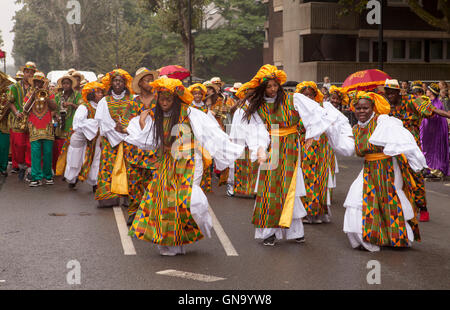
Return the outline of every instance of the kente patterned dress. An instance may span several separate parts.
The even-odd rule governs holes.
[[[268,167],[260,167],[257,185],[257,194],[252,222],[256,228],[255,239],[265,239],[275,234],[277,239],[296,239],[304,236],[304,231],[301,219],[307,215],[300,198],[306,194],[301,166],[301,147],[306,138],[318,138],[330,125],[332,121],[326,117],[326,112],[314,101],[301,94],[294,94],[286,97],[277,110],[273,112],[275,99],[271,98],[265,98],[265,104],[261,105],[258,111],[252,115],[249,122],[242,122],[241,126],[246,129],[241,131],[251,152],[252,161],[256,160],[257,152],[260,147],[267,150],[269,146],[271,154]],[[281,221],[284,217],[285,212],[291,214],[287,222]],[[242,107],[245,111],[248,107],[248,103]],[[278,128],[273,126],[278,124]]]
[[[158,165],[153,177],[150,182],[138,210],[129,234],[139,239],[157,244],[160,250],[169,248],[175,254],[185,253],[182,246],[193,243],[203,238],[205,234],[209,236],[212,225],[212,220],[208,211],[209,205],[206,197],[200,187],[203,163],[201,154],[195,146],[199,145],[206,149],[216,161],[216,165],[224,169],[242,153],[243,147],[230,142],[227,135],[221,130],[217,123],[211,120],[209,116],[197,109],[182,104],[179,122],[180,126],[172,148],[175,147],[183,153],[178,159],[172,156],[170,147],[163,152],[158,149]],[[151,117],[147,117],[145,129],[141,130],[138,116],[129,123],[127,142],[147,150],[155,150],[156,144],[153,140],[153,121]],[[164,134],[166,141],[170,138],[170,117],[164,116]]]
[[[97,180],[100,162],[101,150],[100,145],[100,141],[98,133],[98,121],[94,119],[97,107],[97,103],[92,101],[88,103],[82,102],[76,111],[73,118],[73,129],[71,134],[68,139],[70,142],[68,147],[66,165],[64,175],[68,183],[74,184],[77,180],[86,181],[89,185],[94,186],[97,184]]]
[[[336,152],[348,156],[355,154],[365,158],[364,166],[359,175],[351,186],[344,204],[346,210],[344,220],[344,231],[347,235],[353,248],[361,246],[370,251],[379,251],[380,246],[403,247],[409,247],[413,241],[420,241],[420,237],[414,205],[414,192],[415,183],[408,166],[417,171],[426,166],[426,161],[410,132],[404,128],[400,120],[386,115],[374,115],[365,123],[358,123],[353,129],[353,137],[340,134],[340,129],[332,126],[327,132],[330,143]]]
[[[145,151],[131,144],[124,142],[125,160],[128,162],[127,169],[129,196],[128,216],[133,216],[135,215],[145,192],[152,177],[153,172],[156,168],[156,153],[149,151]],[[141,100],[140,96],[138,96],[130,103],[124,116],[121,123],[124,128],[127,128],[131,119],[141,114],[145,109],[144,103]],[[151,115],[153,115],[156,101],[151,102],[152,111]]]
[[[104,97],[98,104],[96,112],[95,119],[99,122],[101,145],[102,151],[98,177],[97,190],[95,194],[95,199],[100,201],[105,200],[110,200],[123,196],[111,191],[112,174],[118,153],[120,145],[125,138],[127,136],[115,130],[116,125],[124,115],[128,106],[132,100],[132,95],[126,95],[124,90],[124,94]]]
[[[404,127],[409,130],[414,137],[418,146],[421,148],[420,137],[420,126],[423,119],[431,117],[435,108],[430,102],[429,100],[425,100],[421,97],[417,98],[411,95],[402,96],[401,104],[391,108],[391,112],[390,115],[402,120]],[[417,188],[414,192],[416,204],[419,209],[426,208],[427,204],[426,199],[424,178],[421,173],[413,173],[414,178]]]

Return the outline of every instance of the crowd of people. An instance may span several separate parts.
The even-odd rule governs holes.
[[[237,83],[225,91],[223,81],[219,77],[187,87],[179,80],[159,75],[159,71],[140,68],[133,77],[123,69],[116,69],[88,83],[76,69],[71,69],[52,86],[32,61],[28,62],[15,77],[18,82],[9,87],[5,101],[0,103],[9,107],[8,113],[0,116],[0,173],[7,177],[8,155],[11,148],[12,167],[9,173],[15,173],[31,187],[54,184],[54,176],[61,176],[71,190],[81,182],[90,184],[99,208],[127,205],[130,236],[156,244],[161,255],[185,254],[185,246],[210,235],[212,223],[206,194],[211,191],[213,180],[226,187],[227,196],[249,196],[255,199],[252,223],[255,228],[255,239],[263,239],[263,245],[272,246],[281,238],[305,243],[304,223],[317,224],[331,222],[332,191],[337,185],[339,168],[336,153],[345,156],[359,156],[365,159],[361,172],[351,186],[344,204],[346,209],[343,227],[352,247],[378,252],[382,246],[410,247],[413,241],[420,241],[419,222],[429,221],[424,182],[424,177],[439,178],[449,173],[448,119],[450,115],[445,109],[443,85],[431,84],[424,90],[421,81],[412,82],[411,93],[406,93],[397,80],[387,80],[381,89],[348,92],[325,81],[322,91],[314,81],[299,82],[294,92],[287,92],[282,87],[287,80],[286,72],[265,64],[248,83]],[[351,111],[357,120],[353,127],[343,111]]]

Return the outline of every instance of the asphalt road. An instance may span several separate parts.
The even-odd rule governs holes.
[[[344,210],[342,205],[350,185],[362,167],[362,161],[357,158],[344,158],[339,160],[340,170],[332,208],[332,222],[328,224],[305,225],[306,244],[285,241],[277,243],[275,247],[266,247],[254,238],[254,229],[251,223],[253,200],[245,198],[230,198],[225,196],[225,188],[214,188],[214,193],[208,194],[210,205],[237,256],[229,256],[217,234],[213,231],[211,239],[205,239],[193,245],[188,246],[186,256],[162,257],[152,244],[135,239],[131,240],[136,255],[125,255],[115,214],[113,209],[97,209],[90,186],[82,185],[75,190],[69,190],[66,184],[57,178],[55,186],[31,188],[18,180],[16,175],[11,175],[6,179],[0,178],[0,290],[21,289],[53,289],[62,290],[105,289],[220,290],[252,290],[353,289],[450,289],[449,279],[450,235],[450,182],[427,183],[427,196],[431,220],[427,223],[421,223],[422,243],[414,243],[411,249],[397,249],[383,248],[381,252],[371,253],[352,249],[342,229]],[[372,269],[366,267],[370,260],[379,261],[381,284],[369,284],[367,278]],[[166,274],[168,270],[192,273],[197,275],[181,274],[181,278]]]

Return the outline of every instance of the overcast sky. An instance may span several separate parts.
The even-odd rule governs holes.
[[[14,35],[11,31],[14,24],[12,20],[13,16],[14,16],[16,11],[21,9],[22,5],[16,5],[14,0],[0,0],[1,4],[0,15],[0,27],[2,36],[4,43],[2,49],[7,52],[7,65],[13,65],[14,61],[11,54],[13,46]]]

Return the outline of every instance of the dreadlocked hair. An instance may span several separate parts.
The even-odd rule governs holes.
[[[156,141],[157,145],[163,153],[164,149],[164,146],[170,147],[175,140],[175,137],[171,136],[172,128],[179,123],[179,121],[181,110],[181,99],[177,96],[173,94],[173,104],[171,108],[167,113],[171,113],[170,119],[169,132],[169,138],[167,142],[164,138],[164,112],[161,108],[159,104],[160,96],[158,96],[158,101],[156,105],[154,117],[154,124],[155,128],[154,133],[154,141]]]

